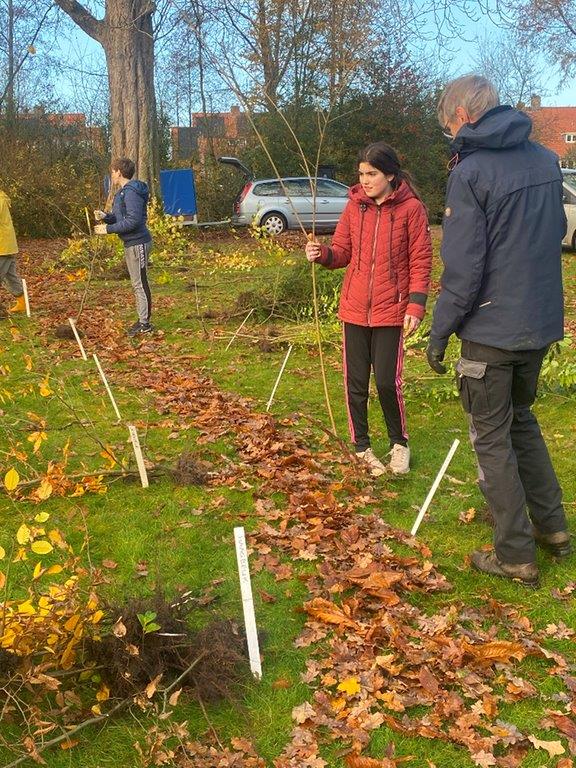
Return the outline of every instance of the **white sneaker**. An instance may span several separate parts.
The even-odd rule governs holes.
[[[400,444],[394,444],[389,454],[390,456],[389,468],[392,473],[397,475],[409,473],[410,468],[410,450],[408,446],[404,446]]]
[[[356,453],[356,457],[365,462],[368,466],[371,475],[376,477],[380,476],[386,472],[386,467],[376,456],[370,447],[364,451]]]

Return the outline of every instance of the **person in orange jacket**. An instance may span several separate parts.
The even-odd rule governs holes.
[[[330,247],[310,240],[306,246],[306,258],[330,269],[346,268],[341,294],[338,317],[343,323],[345,391],[351,437],[357,456],[366,463],[373,477],[381,475],[388,470],[397,475],[409,472],[410,456],[402,390],[403,340],[416,330],[424,315],[430,279],[432,248],[426,209],[392,147],[381,141],[369,145],[360,153],[358,163],[359,183],[350,189],[348,203],[339,221]],[[367,408],[371,368],[374,372],[376,386],[390,442],[390,460],[387,468],[371,450],[368,427]]]
[[[16,266],[16,255],[19,251],[10,211],[10,200],[4,191],[0,190],[0,283],[4,283],[11,294],[17,298],[15,304],[9,308],[8,312],[25,312],[25,303],[23,285]]]

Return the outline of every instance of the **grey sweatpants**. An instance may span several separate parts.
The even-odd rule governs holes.
[[[152,306],[152,301],[150,289],[147,276],[147,271],[149,256],[152,246],[152,241],[132,246],[126,246],[124,251],[125,259],[136,301],[136,309],[140,323],[149,323],[150,321]]]
[[[15,296],[21,296],[23,293],[23,288],[22,281],[18,274],[16,264],[16,255],[8,255],[6,256],[0,256],[0,283],[5,283],[10,293],[11,293]]]

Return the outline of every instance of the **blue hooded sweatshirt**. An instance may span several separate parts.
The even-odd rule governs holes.
[[[441,253],[444,269],[441,281],[441,292],[435,307],[431,332],[431,343],[436,349],[444,350],[452,333],[463,339],[506,350],[529,350],[540,349],[563,337],[563,297],[561,263],[561,243],[567,229],[562,197],[562,179],[557,157],[542,146],[529,140],[532,124],[528,116],[508,106],[500,106],[491,110],[475,123],[463,126],[451,144],[457,161],[448,181]]]
[[[146,183],[139,180],[132,179],[117,192],[114,198],[111,212],[105,216],[104,221],[107,225],[107,232],[118,234],[122,240],[125,246],[132,246],[150,242],[152,238],[146,224],[149,193]]]

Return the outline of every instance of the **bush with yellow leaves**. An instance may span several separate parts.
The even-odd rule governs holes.
[[[104,613],[98,609],[98,601],[89,574],[59,529],[50,526],[48,512],[39,512],[30,523],[22,523],[17,531],[13,542],[0,544],[0,567],[5,564],[5,568],[0,570],[0,586],[6,597],[0,608],[0,648],[18,658],[20,663],[15,667],[20,675],[33,672],[34,668],[41,668],[44,675],[55,669],[69,670],[76,661],[78,649],[84,638],[95,638],[99,636],[98,625]]]
[[[99,271],[112,267],[123,259],[123,243],[116,235],[88,237],[81,235],[69,238],[67,246],[62,252],[57,266],[59,270],[63,265],[70,271],[65,275],[69,282],[84,280],[92,269]],[[180,263],[184,255],[193,251],[195,247],[185,234],[183,227],[183,216],[177,217],[163,213],[161,202],[152,197],[148,205],[147,224],[152,236],[154,246],[153,255],[154,262]]]

